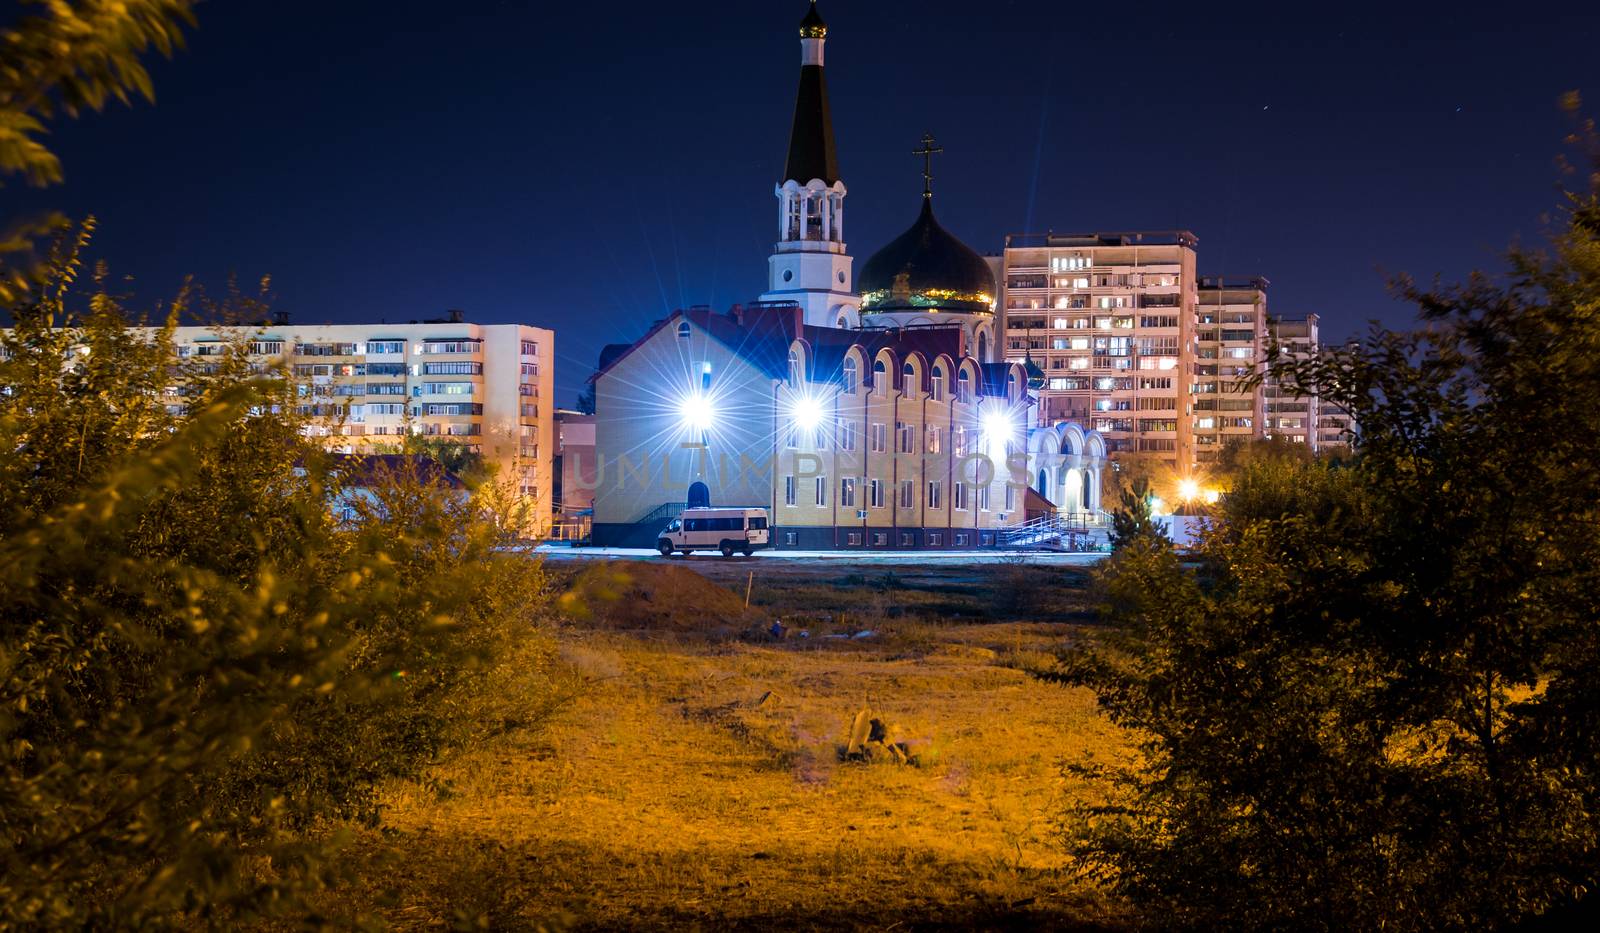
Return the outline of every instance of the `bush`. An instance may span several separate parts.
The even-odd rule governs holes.
[[[511,652],[536,669],[550,657],[539,627],[546,587],[538,564],[496,553],[497,531],[455,494],[404,475],[380,485],[360,521],[341,527],[331,513],[342,479],[304,435],[291,387],[271,373],[253,373],[241,340],[200,370],[174,356],[168,329],[129,330],[119,303],[100,292],[82,320],[67,317],[65,302],[78,267],[75,249],[63,249],[53,259],[53,285],[16,311],[0,372],[0,507],[0,827],[0,927],[220,923],[300,910],[302,892],[327,882],[338,820],[377,821],[379,781],[422,776],[438,754],[485,729],[484,710],[501,708],[488,694],[491,660]],[[204,307],[231,320],[259,309],[237,293]],[[167,409],[160,396],[167,385],[187,386],[183,409]]]
[[[1419,929],[1508,926],[1572,906],[1600,884],[1600,533],[1600,475],[1590,465],[1600,437],[1600,177],[1589,192],[1576,193],[1548,254],[1514,250],[1504,283],[1478,276],[1459,289],[1400,289],[1421,307],[1424,324],[1409,334],[1383,331],[1314,359],[1274,363],[1279,379],[1349,410],[1357,429],[1354,461],[1345,469],[1272,457],[1245,464],[1188,571],[1163,545],[1136,538],[1100,570],[1107,615],[1123,627],[1117,636],[1069,658],[1066,677],[1094,689],[1109,716],[1141,738],[1142,763],[1104,772],[1104,805],[1077,809],[1063,822],[1069,845],[1087,868],[1169,923],[1203,927]]]

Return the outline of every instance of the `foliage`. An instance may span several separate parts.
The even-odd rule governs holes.
[[[577,397],[575,404],[575,410],[582,414],[589,415],[594,415],[596,406],[596,395],[594,383],[590,382],[584,388]]]
[[[234,295],[215,303],[191,289],[169,308],[165,326],[132,330],[120,301],[96,289],[82,318],[69,313],[71,286],[81,269],[74,245],[54,252],[46,285],[15,311],[0,372],[0,490],[0,798],[0,926],[113,926],[199,922],[216,925],[297,909],[301,891],[326,882],[338,820],[377,821],[376,785],[387,778],[420,778],[441,752],[484,732],[484,711],[497,708],[485,661],[513,653],[536,672],[547,656],[536,623],[546,596],[539,565],[495,553],[498,532],[453,494],[403,476],[378,485],[370,509],[351,525],[336,524],[329,502],[341,496],[340,477],[305,439],[292,385],[253,368],[242,336],[223,342],[218,355],[178,360],[169,329],[179,310],[201,306],[224,318],[250,314],[250,301]]]
[[[1190,572],[1161,548],[1125,548],[1100,571],[1109,615],[1124,632],[1069,658],[1067,679],[1093,687],[1111,718],[1142,738],[1142,766],[1108,771],[1104,806],[1078,808],[1065,823],[1069,843],[1087,869],[1173,922],[1197,926],[1406,928],[1508,925],[1579,899],[1600,879],[1600,629],[1600,475],[1590,467],[1600,425],[1600,196],[1577,192],[1548,252],[1514,249],[1504,282],[1478,275],[1460,288],[1398,287],[1421,308],[1423,326],[1409,334],[1383,331],[1314,359],[1274,361],[1277,376],[1348,409],[1358,429],[1356,461],[1346,468],[1269,458],[1245,464]]]
[[[153,101],[153,84],[140,58],[152,50],[168,57],[183,44],[183,27],[193,25],[195,0],[52,0],[38,13],[0,31],[0,175],[22,175],[27,182],[40,187],[62,181],[60,159],[41,142],[49,119],[59,114],[76,116],[85,110],[101,110],[111,98],[127,105],[135,95]],[[37,239],[64,224],[59,215],[7,220],[0,228],[0,300],[10,301],[29,288],[31,271],[27,256]]]
[[[1162,533],[1155,523],[1153,517],[1152,492],[1148,478],[1141,476],[1119,491],[1119,506],[1112,511],[1111,543],[1114,549],[1122,549],[1140,541],[1151,540],[1155,541],[1164,540]]]

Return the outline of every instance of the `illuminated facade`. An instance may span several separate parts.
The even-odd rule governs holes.
[[[1218,277],[1202,277],[1199,284],[1194,359],[1190,365],[1194,378],[1191,386],[1194,424],[1194,451],[1199,466],[1214,462],[1228,443],[1246,443],[1263,437],[1264,415],[1264,394],[1259,386],[1246,383],[1260,369],[1266,344],[1267,297],[1268,280],[1259,277],[1233,279]]]
[[[174,339],[178,355],[204,362],[204,357],[223,354],[228,341],[246,337],[253,357],[264,365],[283,364],[296,384],[302,413],[315,419],[309,431],[331,449],[343,453],[381,452],[401,444],[407,432],[460,444],[499,468],[501,477],[515,477],[519,492],[542,506],[534,511],[548,517],[554,444],[550,401],[553,397],[553,331],[521,324],[485,325],[467,323],[455,312],[446,320],[402,324],[292,325],[284,314],[270,324],[234,329],[194,326],[177,327]],[[174,386],[167,404],[183,405],[181,387]]]
[[[1008,236],[1003,254],[1000,298],[1004,322],[1004,357],[1013,361],[1034,360],[1044,372],[1036,415],[1040,426],[1076,422],[1101,434],[1110,456],[1142,455],[1170,465],[1180,477],[1189,475],[1195,465],[1194,414],[1191,398],[1197,315],[1196,238],[1186,231],[1175,232]]]
[[[593,537],[596,545],[650,547],[664,524],[686,505],[767,506],[777,548],[964,549],[997,545],[1006,531],[1045,511],[1082,526],[1097,523],[1105,450],[1099,436],[1074,425],[1032,430],[1034,401],[1022,364],[983,364],[970,354],[960,325],[854,330],[808,326],[799,304],[762,304],[722,314],[704,308],[677,312],[609,361],[595,377],[598,485],[595,491]]]

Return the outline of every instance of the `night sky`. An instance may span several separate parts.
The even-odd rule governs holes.
[[[560,401],[571,401],[603,343],[630,340],[672,307],[751,300],[763,289],[798,68],[802,0],[559,3],[530,0],[211,0],[185,53],[153,66],[158,102],[57,123],[50,141],[64,160],[67,184],[40,193],[9,185],[6,211],[47,206],[101,218],[96,251],[149,302],[171,293],[186,272],[211,285],[272,274],[279,307],[301,321],[408,320],[462,307],[474,322],[523,322],[556,328]],[[857,266],[915,219],[921,180],[912,148],[930,130],[946,150],[934,165],[940,221],[980,252],[998,252],[1007,232],[1190,229],[1198,235],[1201,274],[1267,275],[1271,312],[1323,315],[1325,336],[1344,336],[1373,318],[1404,326],[1411,314],[1385,295],[1387,273],[1456,277],[1475,267],[1500,268],[1496,253],[1518,235],[1531,241],[1558,200],[1555,159],[1568,126],[1555,101],[1575,88],[1600,112],[1600,11],[1588,3],[1412,6],[1278,3],[1265,8],[1014,0],[821,0],[830,29],[826,62],[847,201],[846,232]],[[16,4],[0,1],[0,21],[13,21]]]

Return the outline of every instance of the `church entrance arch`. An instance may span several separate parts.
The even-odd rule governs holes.
[[[688,508],[710,508],[709,487],[704,483],[698,481],[691,484],[688,489],[686,504]]]

